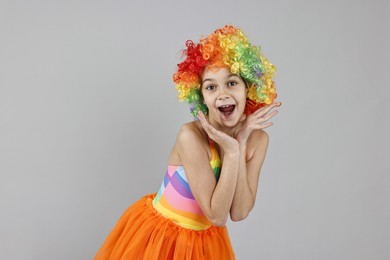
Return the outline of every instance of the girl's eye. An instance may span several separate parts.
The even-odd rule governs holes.
[[[207,85],[205,89],[211,91],[215,89],[216,87],[213,85],[208,85],[208,87]]]
[[[229,81],[228,84],[228,86],[234,86],[238,84],[236,81]]]

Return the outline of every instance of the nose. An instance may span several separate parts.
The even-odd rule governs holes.
[[[230,96],[227,90],[225,89],[227,88],[221,87],[219,93],[218,100],[225,100],[230,98]]]

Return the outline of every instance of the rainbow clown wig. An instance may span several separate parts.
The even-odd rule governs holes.
[[[223,28],[217,30],[206,38],[201,38],[199,43],[197,44],[190,40],[186,41],[186,48],[183,52],[185,60],[178,65],[178,69],[173,77],[174,82],[178,91],[178,97],[180,101],[186,100],[191,106],[191,112],[195,118],[200,109],[204,114],[208,114],[208,108],[203,102],[203,98],[200,87],[201,83],[201,76],[206,66],[211,69],[228,68],[234,74],[240,75],[246,83],[248,88],[245,114],[249,115],[259,108],[272,103],[277,95],[273,78],[276,68],[260,52],[260,47],[252,46],[241,30],[232,26],[227,25]]]

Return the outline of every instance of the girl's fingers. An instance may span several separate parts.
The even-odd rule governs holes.
[[[250,125],[255,129],[262,129],[274,125],[270,122],[266,122],[269,120],[277,114],[279,113],[277,112],[279,111],[275,110],[271,112],[267,114],[267,113],[260,115],[258,115],[254,116],[250,122],[246,122]]]
[[[271,109],[275,107],[279,107],[281,104],[281,102],[275,102],[271,104],[261,108],[254,112],[255,115],[263,116],[264,114],[268,113]]]
[[[274,124],[271,122],[267,122],[267,123],[260,125],[261,129],[263,129],[271,126]]]
[[[276,110],[272,111],[272,112],[261,117],[262,118],[266,121],[267,121],[278,113],[278,112],[279,111]]]
[[[207,120],[201,110],[200,112],[199,110],[198,115],[198,119],[199,119],[201,123],[203,128],[204,128],[206,127],[208,123]]]
[[[200,110],[198,113],[198,118],[200,121],[203,128],[207,133],[210,137],[215,135],[218,134],[216,129],[212,126],[209,123],[204,115]]]
[[[198,119],[201,121],[204,119],[204,115],[202,111],[200,109],[197,114]]]
[[[278,112],[279,111],[275,110],[270,113],[265,115],[260,116],[260,115],[255,116],[251,121],[252,124],[254,124],[258,125],[259,123],[263,123],[267,121],[277,114]]]
[[[263,129],[271,126],[274,124],[271,122],[267,122],[267,123],[256,125],[252,128],[256,129]]]
[[[271,109],[270,108],[273,104],[273,103],[269,105],[266,105],[266,106],[259,108],[256,112],[255,110],[254,114],[257,114],[262,112],[267,109]]]
[[[202,113],[204,112],[199,111],[198,113],[198,117],[200,120],[203,126],[205,126],[209,128],[211,127],[213,128],[208,121],[208,120],[204,114]]]
[[[266,110],[268,111],[263,111],[263,112],[256,115],[256,118],[259,119],[265,119],[267,120],[272,117],[278,113],[278,110],[273,110],[275,111],[270,112],[270,110]]]
[[[271,105],[264,107],[264,109],[256,111],[255,114],[255,115],[260,116],[262,116],[269,112],[272,108],[276,107],[276,105],[272,104]]]
[[[211,130],[209,125],[205,119],[202,119],[201,124],[203,128],[207,133],[209,135],[211,134]]]
[[[226,142],[226,140],[230,138],[230,137],[223,132],[222,132],[218,130],[210,124],[202,112],[198,113],[198,117],[204,130],[205,130],[208,136],[213,140],[218,143],[222,142]]]

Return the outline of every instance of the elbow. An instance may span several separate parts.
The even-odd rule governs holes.
[[[249,212],[239,212],[241,213],[237,213],[235,214],[231,213],[230,217],[232,221],[236,222],[241,221],[245,219],[249,216]]]
[[[232,207],[230,210],[230,217],[232,221],[236,222],[241,221],[245,219],[249,216],[249,214],[253,208],[255,203],[254,204],[254,200],[251,201],[253,202],[243,205],[240,206],[242,207]]]

